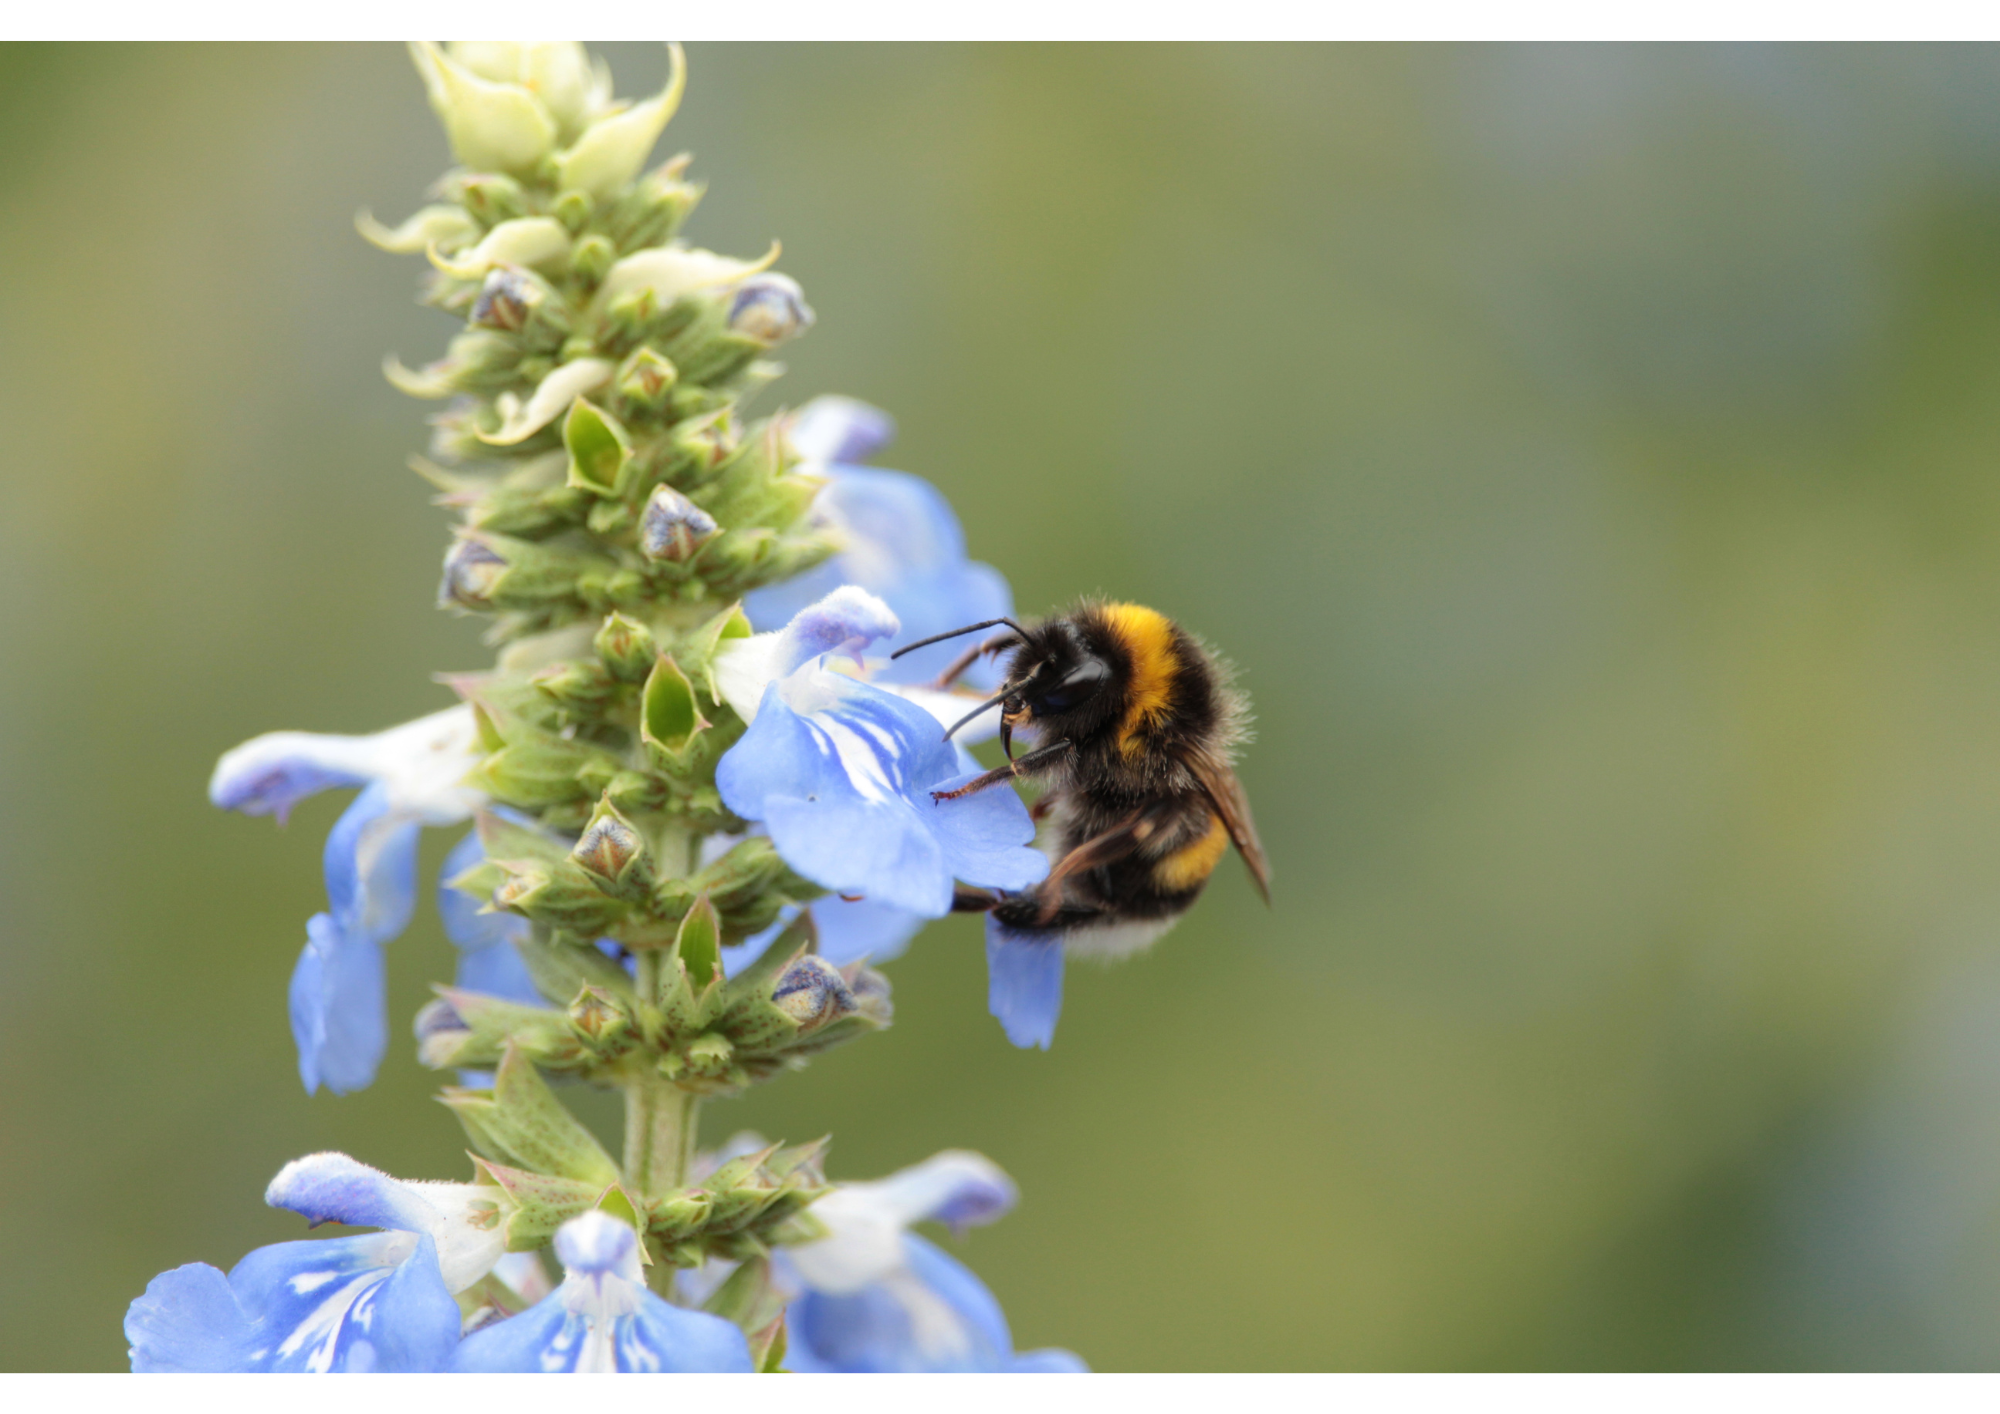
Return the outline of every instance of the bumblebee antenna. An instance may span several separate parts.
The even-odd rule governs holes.
[[[1004,689],[1001,693],[981,703],[944,733],[944,739],[948,740],[961,728],[969,724],[988,709],[1003,702],[1010,693]]]
[[[889,655],[893,660],[917,649],[984,629],[1005,624],[1025,640],[1027,632],[1010,618],[1001,617],[984,621],[932,636],[907,645]]]

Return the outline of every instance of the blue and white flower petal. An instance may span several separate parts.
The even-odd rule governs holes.
[[[386,1047],[384,966],[377,950],[407,928],[415,904],[418,837],[421,826],[451,824],[471,817],[486,797],[462,782],[480,759],[472,709],[464,704],[369,736],[355,737],[292,732],[267,733],[224,754],[209,784],[212,802],[251,814],[276,814],[282,821],[298,801],[320,790],[351,784],[365,787],[329,833],[324,862],[330,910],[308,922],[308,943],[294,971],[288,999],[302,1077],[309,1093],[322,1084],[340,1094],[371,1084]]]
[[[989,565],[967,560],[963,530],[945,498],[924,480],[908,473],[856,465],[892,439],[895,425],[887,414],[849,398],[820,398],[803,407],[792,426],[791,439],[812,472],[827,480],[814,505],[814,517],[843,542],[841,550],[817,567],[789,581],[752,592],[744,604],[754,627],[773,629],[841,585],[857,586],[883,599],[902,622],[905,636],[915,639],[1013,613],[1011,592],[1004,577]],[[881,669],[881,681],[916,684],[933,679],[964,646],[948,643],[926,648]],[[995,665],[982,661],[967,672],[967,681],[990,688],[998,680]]]
[[[554,1247],[567,1272],[561,1287],[529,1310],[471,1334],[457,1347],[450,1368],[459,1372],[542,1373],[748,1373],[754,1368],[743,1332],[721,1317],[676,1307],[646,1289],[641,1273],[637,1237],[632,1228],[601,1211],[591,1211],[571,1220],[558,1231]]]
[[[277,1373],[432,1372],[441,1369],[458,1341],[461,1319],[458,1305],[439,1273],[434,1245],[427,1236],[399,1231],[332,1239],[277,1244],[252,1251],[230,1272],[229,1283],[243,1309],[260,1314],[261,1361],[254,1368]]]
[[[452,1293],[467,1289],[494,1268],[506,1251],[505,1235],[493,1188],[477,1184],[397,1179],[338,1152],[325,1152],[288,1163],[267,1188],[266,1203],[300,1213],[316,1224],[328,1221],[417,1233],[433,1241],[442,1278]]]
[[[324,789],[384,782],[389,788],[391,809],[432,826],[468,819],[483,801],[481,793],[461,783],[478,762],[476,730],[470,706],[460,705],[371,735],[349,736],[284,731],[261,735],[231,750],[220,759],[209,783],[210,800],[218,806],[253,815],[276,814],[282,823],[297,802]]]
[[[158,1276],[127,1313],[126,1328],[134,1371],[425,1372],[440,1370],[459,1340],[461,1316],[453,1292],[467,1288],[492,1268],[505,1246],[491,1192],[469,1184],[402,1182],[340,1154],[313,1155],[286,1166],[267,1189],[267,1201],[321,1221],[385,1228],[380,1232],[334,1239],[281,1243],[252,1251],[226,1276],[206,1264],[191,1264]]]
[[[1060,940],[1009,930],[989,913],[986,922],[986,949],[989,973],[989,1012],[1000,1021],[1007,1038],[1017,1047],[1050,1048],[1061,1006],[1065,955]]]
[[[965,1266],[906,1229],[917,1220],[937,1220],[961,1227],[994,1221],[1011,1208],[1017,1195],[1010,1179],[982,1155],[949,1150],[880,1182],[842,1185],[813,1205],[813,1214],[830,1230],[827,1239],[785,1250],[778,1259],[785,1279],[804,1289],[788,1306],[788,1368],[803,1372],[1029,1372],[1084,1367],[1066,1350],[1015,1355],[1006,1320],[993,1296]]]

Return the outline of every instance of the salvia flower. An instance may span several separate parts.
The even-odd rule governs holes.
[[[743,649],[759,658],[755,674],[739,672],[744,662],[718,662],[718,680],[731,705],[751,721],[745,734],[718,763],[716,782],[724,803],[741,818],[762,823],[782,857],[797,873],[827,889],[933,918],[950,912],[955,881],[1010,890],[1024,889],[1046,876],[1047,860],[1027,846],[1035,831],[1025,807],[1011,791],[985,791],[955,800],[933,800],[932,791],[949,789],[978,773],[976,764],[943,735],[935,715],[891,692],[832,670],[822,660],[836,651],[856,656],[868,642],[897,633],[897,619],[874,597],[849,587],[800,612],[773,643]],[[762,694],[753,708],[746,691],[762,678]]]
[[[1071,1372],[1086,1368],[1070,1351],[1049,1349],[1017,1354],[999,1303],[969,1269],[908,1229],[919,1220],[939,1221],[957,1230],[994,1221],[1012,1209],[1018,1193],[1010,1179],[988,1159],[968,1151],[947,1151],[880,1181],[844,1184],[814,1204],[812,1213],[830,1232],[825,1239],[784,1250],[779,1259],[784,1275],[799,1291],[788,1306],[788,1368],[801,1372]]]
[[[631,1227],[603,1211],[592,1210],[566,1223],[555,1236],[555,1250],[567,1273],[559,1287],[527,1311],[474,1332],[458,1346],[449,1364],[453,1371],[500,1373],[749,1373],[753,1367],[747,1341],[738,1327],[719,1317],[674,1306],[648,1290],[642,1278],[638,1237]]]
[[[948,502],[932,485],[915,475],[858,464],[893,439],[895,423],[886,413],[851,398],[821,397],[803,407],[792,425],[791,440],[810,471],[827,479],[814,504],[814,514],[842,547],[833,557],[797,578],[752,592],[744,604],[754,626],[772,630],[843,584],[865,589],[888,605],[911,640],[1012,613],[1012,594],[1004,577],[992,566],[968,560],[963,532]],[[937,676],[964,646],[948,643],[925,648],[882,668],[879,680],[894,683],[921,683]],[[967,681],[989,688],[997,679],[993,665],[982,662],[967,672]]]
[[[160,1274],[131,1305],[125,1325],[134,1371],[277,1372],[423,1372],[441,1370],[459,1341],[461,1317],[455,1295],[489,1273],[505,1248],[490,1187],[397,1180],[341,1154],[325,1152],[292,1162],[271,1182],[265,1200],[312,1219],[381,1228],[374,1234],[276,1244],[252,1251],[227,1274],[200,1262]]]
[[[253,739],[223,755],[210,781],[212,803],[248,814],[275,814],[282,822],[297,802],[324,789],[357,785],[365,787],[329,833],[324,860],[329,910],[308,920],[308,939],[290,983],[289,1008],[303,1082],[309,1093],[322,1085],[340,1094],[371,1084],[387,1044],[384,964],[380,949],[406,929],[415,904],[419,827],[454,824],[471,817],[486,797],[462,782],[480,759],[472,708],[462,705],[365,737],[277,731]]]

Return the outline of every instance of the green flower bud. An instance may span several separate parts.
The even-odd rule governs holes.
[[[597,796],[622,767],[618,758],[600,746],[516,725],[508,734],[505,746],[487,757],[467,779],[500,799],[520,806],[533,807]]]
[[[614,383],[620,397],[635,408],[649,412],[658,412],[665,404],[675,384],[677,373],[672,363],[649,347],[641,346],[622,365]]]
[[[616,249],[608,238],[602,235],[591,235],[578,242],[571,255],[570,268],[575,277],[588,286],[594,286],[602,280],[616,259]]]
[[[594,641],[595,649],[611,673],[621,681],[632,683],[644,682],[653,669],[660,655],[652,635],[645,625],[620,613],[613,613],[606,618]]]
[[[618,685],[603,663],[591,660],[573,659],[551,665],[536,672],[530,680],[536,690],[571,714],[590,713],[602,708],[615,692]]]
[[[604,219],[604,228],[625,252],[664,245],[677,231],[701,199],[702,187],[682,180],[690,160],[685,153],[644,176],[618,198]]]
[[[634,1041],[637,1028],[632,1014],[618,998],[601,986],[585,985],[569,1005],[568,1016],[571,1029],[586,1048],[599,1057],[613,1058],[629,1050]]]
[[[581,868],[566,869],[529,865],[511,873],[510,879],[495,892],[495,903],[536,921],[580,935],[601,935],[627,912],[624,903],[605,894]]]
[[[560,1017],[549,1010],[457,988],[436,987],[437,998],[420,1011],[416,1025],[420,1063],[435,1069],[490,1066],[498,1061],[511,1043],[535,1063],[562,1068],[573,1067],[583,1059],[575,1038],[569,1034]]]

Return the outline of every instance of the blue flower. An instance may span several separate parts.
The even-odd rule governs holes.
[[[481,900],[450,886],[449,881],[480,864],[486,856],[476,830],[454,845],[443,866],[437,904],[445,931],[459,953],[455,981],[457,987],[531,1005],[546,1005],[546,999],[537,989],[516,945],[529,934],[528,920],[512,913],[482,911]]]
[[[290,980],[289,1007],[302,1079],[309,1093],[322,1085],[339,1094],[371,1084],[388,1042],[382,947],[405,930],[414,909],[419,828],[467,820],[484,801],[484,794],[461,783],[479,759],[472,710],[461,705],[370,736],[356,737],[290,732],[265,734],[232,750],[220,760],[209,785],[213,803],[249,814],[275,814],[282,822],[299,800],[324,789],[355,785],[365,787],[327,837],[324,864],[330,909],[308,921],[308,941]]]
[[[1077,1372],[1086,1368],[1074,1354],[1057,1348],[1017,1354],[998,1302],[970,1270],[907,1228],[921,1219],[943,1222],[957,1230],[994,1221],[1012,1208],[1017,1191],[1006,1175],[982,1155],[948,1150],[879,1182],[842,1184],[809,1210],[830,1232],[823,1240],[782,1250],[776,1260],[781,1280],[799,1292],[787,1305],[787,1367],[798,1372]]]
[[[292,1162],[272,1181],[265,1200],[311,1218],[385,1229],[374,1234],[276,1244],[252,1251],[227,1274],[198,1262],[159,1275],[129,1308],[125,1328],[134,1372],[426,1372],[442,1369],[459,1339],[462,1318],[454,1294],[477,1283],[503,1254],[504,1242],[491,1189],[466,1184],[405,1182],[338,1154],[325,1153]]]
[[[790,436],[810,471],[827,479],[814,505],[815,517],[842,542],[843,548],[826,562],[791,580],[752,592],[744,603],[752,624],[760,630],[775,629],[840,586],[852,584],[886,602],[912,640],[1012,613],[1012,596],[1005,578],[990,565],[968,561],[962,528],[944,497],[925,481],[908,473],[856,465],[893,439],[894,423],[888,414],[852,399],[822,396],[800,409]],[[920,650],[882,669],[883,682],[920,683],[936,677],[965,645],[946,643]],[[999,681],[996,666],[983,659],[965,675],[972,684],[990,689]]]
[[[637,1236],[631,1227],[595,1209],[567,1222],[556,1234],[555,1249],[567,1272],[560,1287],[528,1310],[473,1333],[459,1345],[449,1364],[452,1371],[506,1373],[605,1373],[749,1373],[753,1367],[747,1343],[738,1327],[719,1317],[674,1306],[646,1289],[641,1273]]]
[[[848,586],[800,612],[782,632],[738,641],[717,654],[717,680],[724,697],[751,725],[718,764],[716,783],[725,805],[745,819],[762,823],[782,857],[797,872],[828,890],[925,917],[940,917],[951,910],[954,880],[1011,891],[1030,887],[1047,875],[1047,859],[1027,846],[1035,831],[1025,807],[1012,791],[990,790],[946,802],[932,799],[932,791],[952,788],[978,773],[977,763],[944,736],[937,717],[903,696],[831,669],[825,660],[838,652],[858,659],[861,647],[897,632],[897,619],[873,596]]]
[[[1061,1005],[1065,953],[1060,939],[1012,931],[988,913],[986,921],[986,950],[989,974],[989,1012],[1000,1021],[1007,1037],[1016,1047],[1038,1046],[1046,1051],[1051,1045]]]

